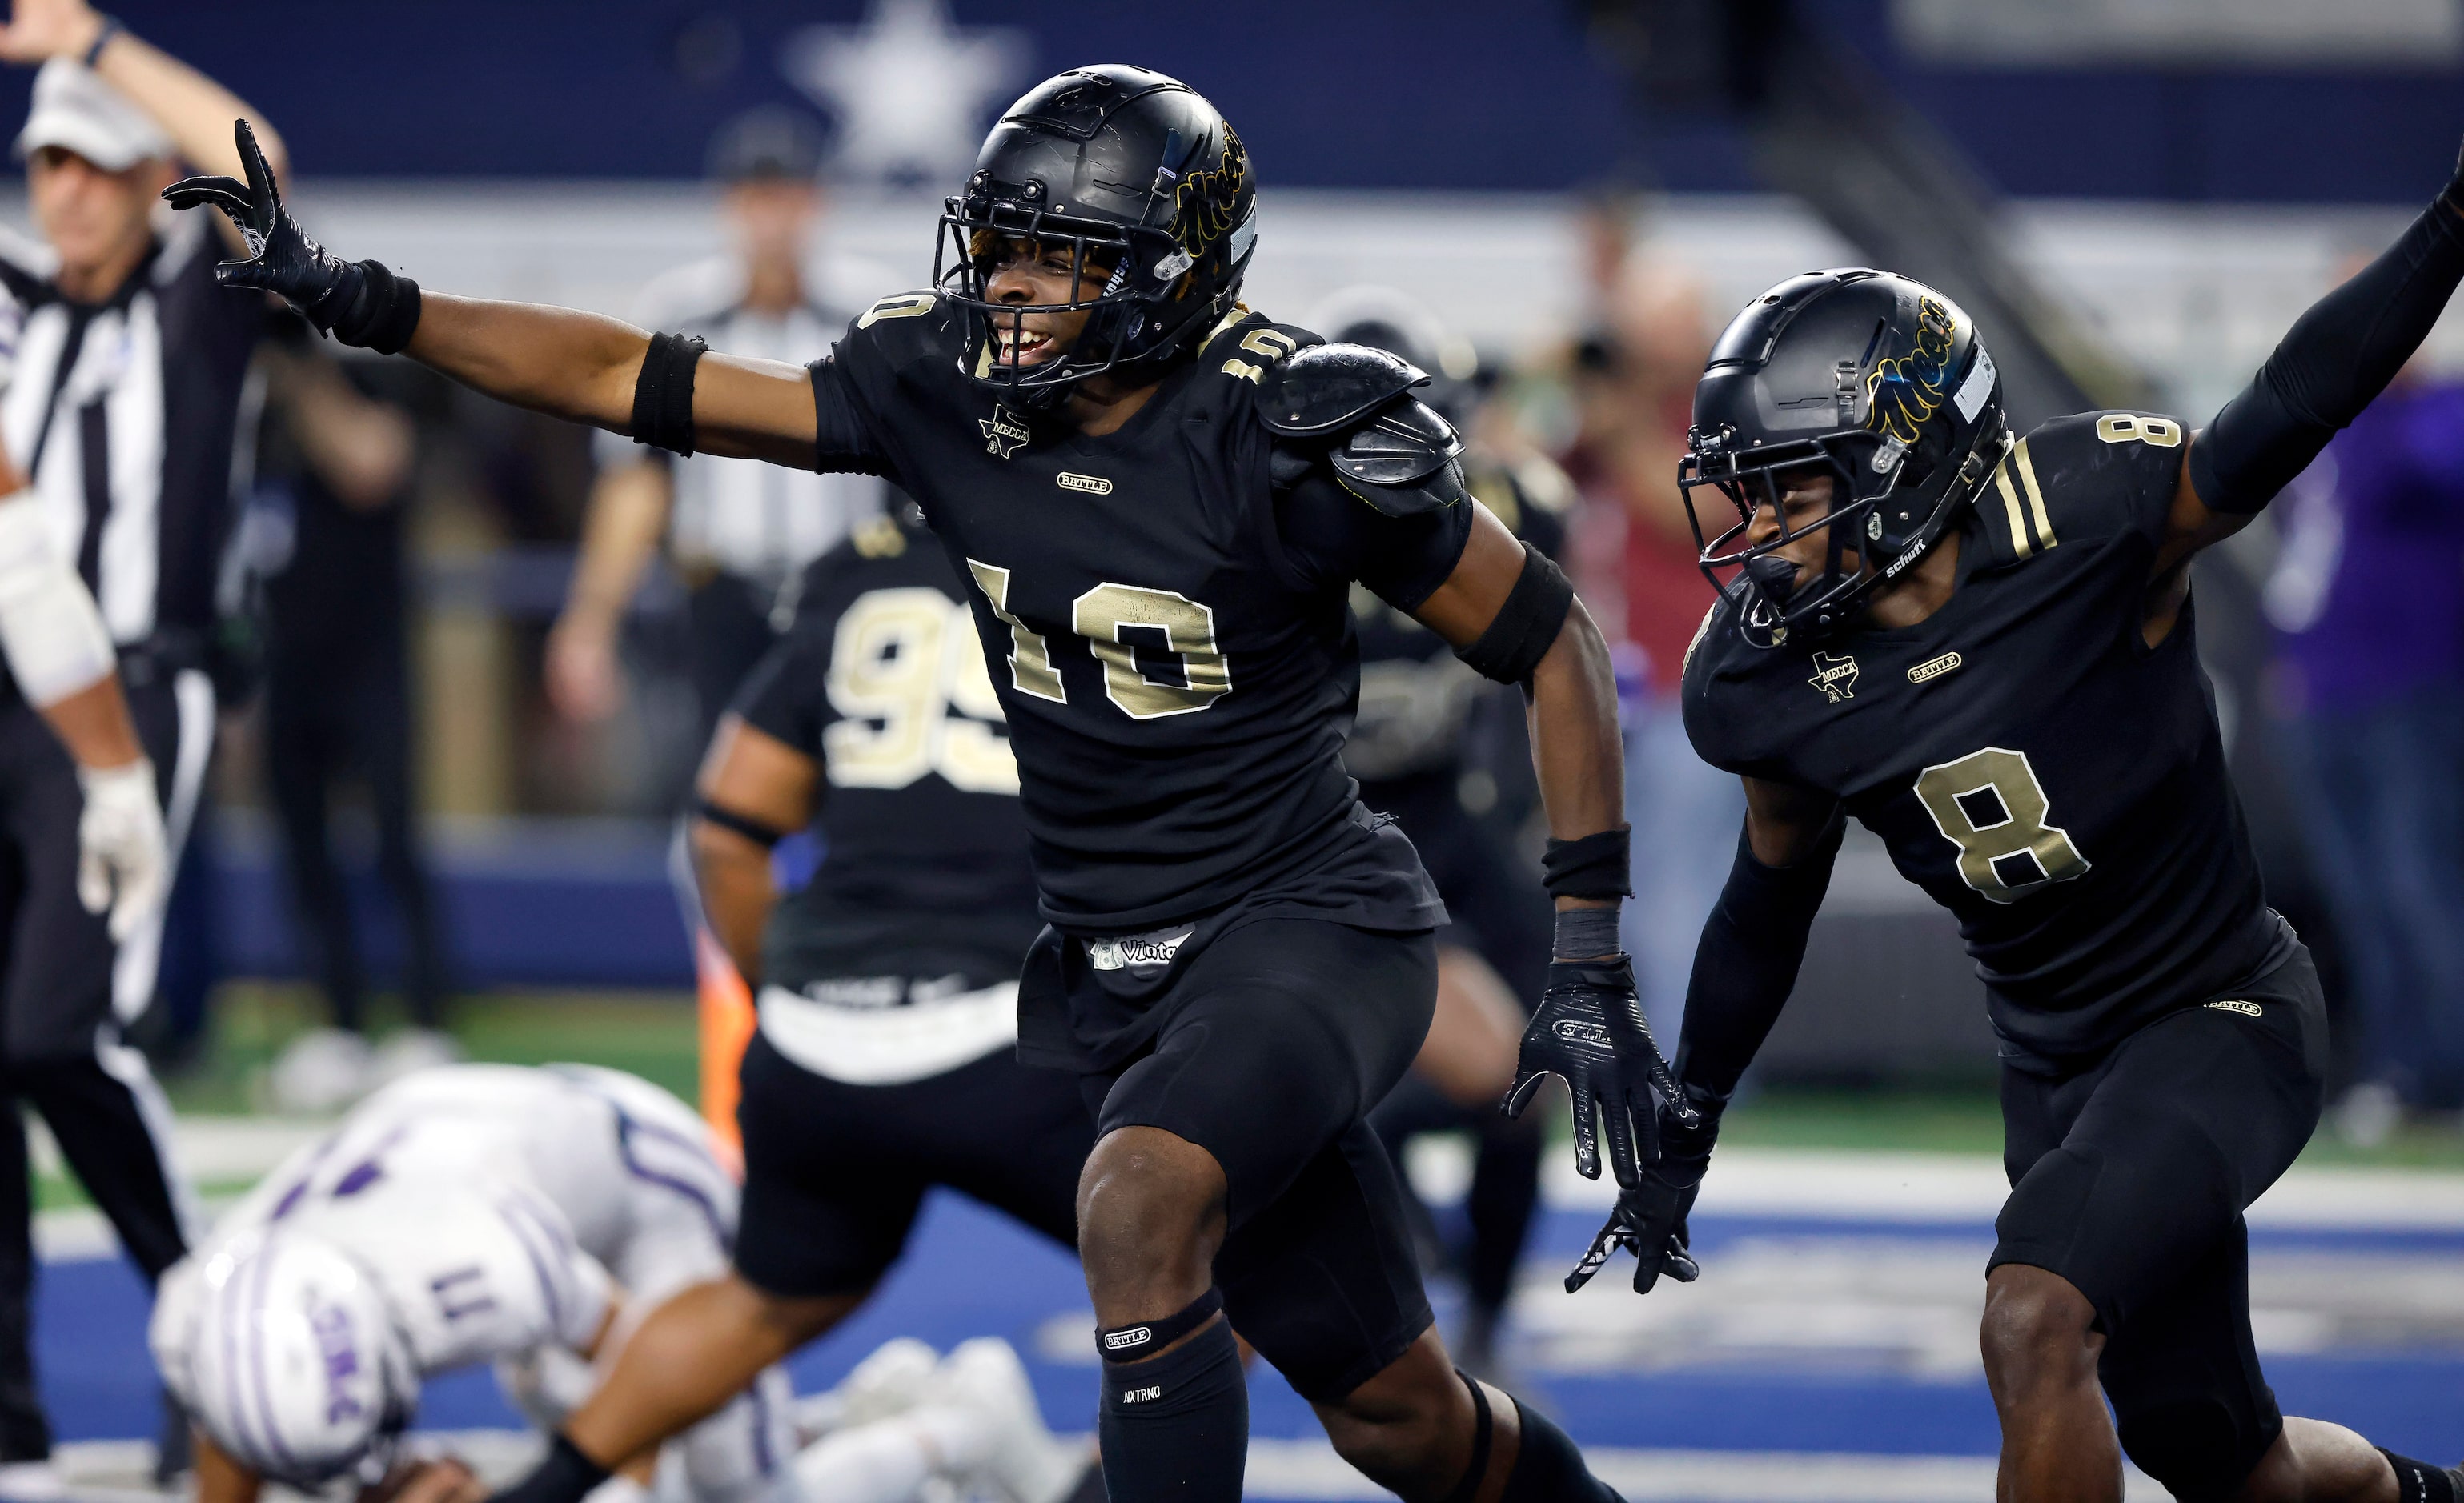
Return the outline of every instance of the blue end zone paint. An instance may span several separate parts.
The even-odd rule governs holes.
[[[1887,1375],[1724,1369],[1639,1376],[1537,1375],[1542,1399],[1584,1444],[1642,1448],[1991,1455],[1997,1444],[1992,1412],[1982,1380],[1930,1381]],[[882,1340],[910,1334],[943,1349],[976,1334],[1001,1335],[1025,1356],[1048,1421],[1058,1429],[1091,1428],[1093,1367],[1045,1361],[1037,1349],[1038,1327],[1052,1316],[1085,1309],[1084,1286],[1074,1260],[1063,1250],[954,1195],[933,1196],[903,1262],[864,1312],[792,1364],[799,1390],[832,1384]],[[37,1306],[38,1364],[46,1400],[63,1441],[150,1434],[153,1379],[144,1352],[145,1295],[132,1268],[118,1260],[46,1265]],[[2380,1444],[2413,1454],[2450,1455],[2464,1433],[2464,1351],[2396,1357],[2277,1356],[2267,1365],[2285,1410],[2350,1425]],[[517,1422],[482,1368],[431,1383],[420,1421],[431,1427],[514,1427]],[[1310,1410],[1268,1369],[1252,1376],[1254,1433],[1294,1438],[1316,1433]],[[1532,1239],[1540,1268],[1573,1259],[1592,1231],[1589,1215],[1551,1212]],[[2306,1233],[2265,1241],[2464,1252],[2464,1237],[2422,1234]],[[1756,1218],[1703,1226],[1705,1251],[1751,1233],[1863,1235],[1873,1230]],[[1981,1228],[1892,1229],[1899,1236],[1937,1230],[1974,1241]]]

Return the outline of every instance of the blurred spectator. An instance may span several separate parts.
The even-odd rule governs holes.
[[[2404,1108],[2449,1112],[2464,1106],[2464,386],[2407,376],[2367,408],[2297,484],[2284,518],[2285,539],[2264,600],[2277,638],[2271,706],[2362,1023],[2359,1082],[2337,1110],[2339,1127],[2363,1144],[2384,1139]]]
[[[295,315],[274,314],[277,335],[260,354],[267,397],[257,454],[259,482],[248,527],[254,562],[264,577],[267,622],[265,767],[308,962],[330,1009],[331,1025],[299,1035],[275,1062],[270,1080],[276,1104],[291,1111],[331,1112],[399,1075],[459,1057],[442,1020],[448,971],[429,878],[419,855],[414,811],[404,511],[415,456],[415,425],[401,409],[364,396]],[[403,940],[402,992],[411,1024],[373,1051],[366,1037],[366,982],[346,879],[335,857],[327,817],[338,785],[349,773],[364,784],[377,838],[377,868],[398,914]]]
[[[883,507],[883,483],[866,476],[803,474],[754,461],[700,455],[682,459],[605,434],[598,442],[602,470],[591,495],[567,603],[549,639],[545,668],[550,697],[561,714],[583,723],[605,720],[623,699],[618,649],[624,616],[663,538],[688,587],[693,679],[700,705],[702,742],[744,676],[793,621],[802,568]],[[850,267],[815,272],[815,246],[824,214],[819,130],[792,110],[769,107],[749,112],[721,131],[712,145],[711,171],[724,185],[723,212],[733,248],[727,253],[671,272],[644,291],[632,321],[651,330],[697,335],[730,354],[802,364],[824,355],[866,301],[895,289]]]
[[[1713,599],[1696,562],[1699,547],[1675,479],[1689,422],[1693,388],[1709,352],[1699,288],[1686,272],[1638,254],[1633,245],[1633,205],[1609,197],[1589,205],[1581,227],[1592,305],[1589,324],[1569,354],[1567,374],[1579,422],[1566,465],[1589,503],[1573,544],[1585,595],[1616,644],[1626,730],[1627,816],[1633,829],[1635,902],[1626,905],[1625,936],[1651,1027],[1673,1051],[1696,942],[1727,868],[1744,812],[1739,784],[1697,758],[1685,734],[1678,701],[1684,653]]]

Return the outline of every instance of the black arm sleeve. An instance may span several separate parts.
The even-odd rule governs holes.
[[[2221,513],[2255,514],[2314,460],[2335,432],[2349,425],[2415,353],[2464,275],[2464,222],[2457,206],[2464,196],[2453,184],[2387,251],[2310,308],[2294,325],[2248,386],[2227,403],[2192,445],[2189,458],[2190,481],[2203,505]]]
[[[1844,833],[1844,813],[1836,813],[1830,827],[1804,860],[1783,869],[1766,866],[1753,855],[1748,834],[1742,829],[1734,864],[1702,935],[1690,979],[1675,1071],[1690,1098],[1703,1104],[1724,1106],[1778,1017],[1794,986],[1813,922],[1820,906]]]

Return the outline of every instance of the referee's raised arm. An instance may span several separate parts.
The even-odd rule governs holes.
[[[235,154],[246,179],[203,176],[173,185],[163,195],[176,209],[209,207],[221,210],[256,250],[215,270],[223,286],[274,292],[339,341],[388,354],[405,353],[481,392],[515,404],[615,431],[679,452],[704,451],[813,468],[817,433],[815,403],[806,369],[782,362],[704,354],[700,341],[648,334],[617,319],[573,310],[429,294],[376,260],[343,261],[308,238],[281,203],[276,177],[245,118],[233,126]]]
[[[165,134],[177,159],[207,172],[237,174],[243,166],[231,140],[228,121],[242,115],[257,121],[259,144],[273,171],[288,171],[287,151],[278,134],[230,89],[127,31],[117,19],[105,16],[81,0],[13,0],[8,24],[0,29],[0,61],[35,65],[57,57],[77,61],[144,113]],[[231,243],[240,244],[234,229]]]

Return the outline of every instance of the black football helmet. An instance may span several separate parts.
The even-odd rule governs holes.
[[[1135,378],[1157,374],[1199,340],[1232,309],[1254,245],[1256,191],[1249,157],[1236,133],[1206,98],[1171,77],[1133,66],[1109,64],[1072,70],[1045,80],[1007,110],[989,135],[962,194],[946,199],[935,260],[935,284],[952,304],[973,314],[961,369],[1032,407],[1047,404],[1073,383],[1109,370]],[[1012,238],[1069,247],[1075,269],[1104,277],[1098,295],[1034,307],[996,303],[986,294],[1000,243]],[[1083,311],[1090,315],[1074,345],[1056,360],[1028,367],[1002,356],[997,329],[1017,330],[1025,315]]]
[[[1741,630],[1757,645],[1777,646],[1791,636],[1818,637],[1849,621],[1868,593],[1923,558],[1974,496],[2007,444],[2001,381],[1976,329],[1961,308],[1929,287],[1896,274],[1858,267],[1800,274],[1755,297],[1719,338],[1696,389],[1691,430],[1679,476],[1706,577],[1737,604]],[[1819,466],[1835,477],[1834,501],[1826,517],[1792,532],[1777,506],[1776,472]],[[1802,586],[1776,549],[1817,529],[1827,530],[1826,566]],[[1761,544],[1748,544],[1746,533],[1758,507],[1772,505],[1781,530]],[[1699,497],[1707,486],[1727,499],[1707,526]]]

